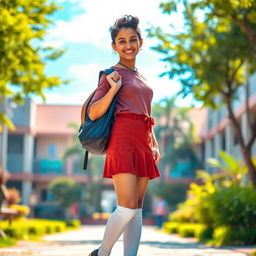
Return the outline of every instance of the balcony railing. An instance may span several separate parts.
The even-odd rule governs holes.
[[[33,172],[36,174],[52,174],[54,175],[65,174],[65,169],[62,161],[60,160],[42,159],[37,158],[37,159],[34,160],[34,165]]]

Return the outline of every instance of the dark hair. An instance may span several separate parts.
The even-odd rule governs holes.
[[[134,29],[140,40],[141,38],[141,32],[138,26],[139,22],[139,21],[138,17],[130,15],[125,15],[121,18],[117,19],[113,26],[111,26],[109,30],[110,30],[112,41],[114,43],[115,43],[115,39],[117,35],[120,30],[120,29],[125,28],[130,28]]]

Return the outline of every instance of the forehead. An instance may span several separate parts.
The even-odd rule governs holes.
[[[136,36],[137,38],[137,34],[135,30],[131,28],[121,28],[117,34],[116,39],[124,38],[128,38]]]

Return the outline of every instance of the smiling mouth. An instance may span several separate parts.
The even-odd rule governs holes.
[[[134,50],[128,50],[123,52],[130,54],[134,52]]]

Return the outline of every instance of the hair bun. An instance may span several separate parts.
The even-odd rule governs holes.
[[[124,15],[123,17],[116,21],[114,26],[118,27],[116,28],[125,27],[131,27],[135,29],[136,29],[139,23],[139,21],[138,17],[130,15]]]

